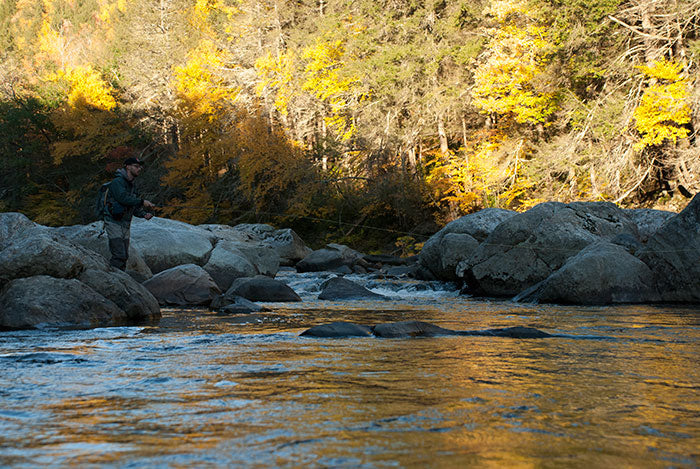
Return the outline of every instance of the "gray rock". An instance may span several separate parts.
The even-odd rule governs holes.
[[[208,305],[222,292],[209,274],[201,267],[194,264],[186,264],[168,269],[157,274],[143,284],[161,304],[180,305]]]
[[[259,274],[271,277],[275,276],[279,270],[280,264],[280,259],[274,249],[264,245],[256,245],[244,244],[237,247],[257,270]]]
[[[369,327],[347,322],[334,322],[332,323],[315,326],[301,333],[301,336],[317,337],[324,338],[336,338],[359,337],[368,337],[373,336]]]
[[[462,335],[471,335],[492,336],[525,339],[534,339],[554,337],[555,336],[535,328],[519,326],[505,328],[489,329],[482,331],[477,331],[473,334],[470,333]]]
[[[660,228],[663,223],[677,214],[672,212],[652,209],[626,209],[625,212],[628,217],[634,222],[637,227],[640,241],[644,243]]]
[[[124,324],[127,319],[127,314],[115,304],[77,279],[60,279],[42,275],[12,280],[0,293],[0,328],[22,329],[46,326],[57,327],[104,327]]]
[[[151,321],[159,319],[161,315],[158,301],[146,288],[134,280],[126,273],[113,269],[108,272],[92,269],[87,269],[80,274],[79,280],[106,298],[110,300],[126,313],[127,318],[132,321]]]
[[[105,270],[109,268],[106,261],[99,255],[80,246],[72,243],[62,236],[44,229],[29,229],[23,231],[21,235],[14,236],[0,253],[0,277],[6,281],[11,279],[44,275],[61,278],[73,278],[77,276],[84,270],[90,268],[101,270]]]
[[[513,296],[545,279],[586,246],[600,240],[608,240],[622,233],[628,233],[637,237],[636,226],[621,209],[611,203],[599,202],[562,204],[557,202],[546,202],[523,213],[515,215],[499,224],[484,242],[480,244],[469,262],[471,266],[459,266],[470,289],[474,293],[492,296]]]
[[[103,228],[103,221],[91,223],[87,225],[77,225],[54,228],[54,230],[73,242],[99,254],[108,261],[111,257],[108,241],[108,237]],[[140,283],[153,276],[153,274],[139,251],[132,243],[129,248],[129,257],[127,262],[126,271]]]
[[[649,239],[644,248],[637,253],[637,257],[651,268],[660,294],[663,301],[685,303],[700,303],[700,193],[691,200],[685,209],[678,214],[668,219]]]
[[[303,332],[301,336],[334,338],[351,337],[364,337],[372,335],[385,338],[430,337],[448,335],[471,336],[506,337],[524,339],[547,338],[555,336],[534,328],[520,326],[472,331],[458,331],[442,328],[432,324],[419,321],[403,321],[392,323],[382,324],[371,327],[345,322],[337,322],[315,326]]]
[[[340,277],[335,277],[324,281],[321,285],[322,290],[318,297],[321,300],[359,300],[363,299],[382,300],[389,299],[386,296],[375,293],[360,285],[344,278]]]
[[[456,267],[462,262],[470,258],[478,246],[499,224],[513,216],[517,212],[495,208],[488,208],[478,212],[464,216],[449,223],[429,239],[424,245],[419,256],[420,265],[431,272],[436,279],[451,281],[457,280]]]
[[[660,297],[656,289],[653,274],[646,265],[619,245],[601,241],[587,246],[546,279],[516,296],[513,301],[590,305],[601,305],[621,303],[646,303],[659,301]]]
[[[373,334],[378,337],[387,338],[422,337],[430,337],[444,335],[455,335],[455,331],[443,328],[429,323],[418,321],[403,321],[399,322],[380,324],[371,328]]]
[[[230,241],[222,240],[217,243],[210,256],[208,262],[204,265],[204,269],[210,274],[222,291],[226,291],[235,279],[245,277],[251,277],[260,274],[258,270],[237,247],[237,244]]]
[[[131,243],[141,254],[146,263],[154,274],[180,265],[191,264],[202,266],[206,264],[217,238],[209,231],[178,221],[155,217],[148,221],[138,218],[133,219],[131,227]]]
[[[36,224],[24,215],[16,212],[4,212],[0,214],[0,251],[6,248],[10,244],[12,239],[21,235],[26,230],[31,229],[35,229],[42,226]]]
[[[367,264],[362,254],[343,245],[333,244],[329,244],[324,248],[311,252],[295,265],[298,272],[303,272],[336,271],[346,266],[348,272],[352,272],[352,267],[358,264],[363,266]]]
[[[251,301],[270,302],[297,302],[302,300],[289,286],[282,282],[265,276],[256,276],[251,278],[242,278],[235,280],[227,292],[225,293],[227,297],[236,296],[241,296]]]
[[[631,254],[633,254],[642,248],[642,244],[637,238],[632,235],[628,233],[622,233],[610,239],[610,243],[618,245],[622,247]]]
[[[276,230],[272,226],[263,224],[241,224],[233,227],[226,225],[199,225],[210,231],[219,238],[239,244],[257,245],[274,251],[279,259],[280,265],[290,266],[302,259],[312,250],[304,244],[302,239],[291,229],[282,229]]]
[[[221,312],[225,314],[240,314],[257,312],[268,311],[268,309],[249,300],[240,296],[236,295],[229,297],[223,293],[213,300],[210,306],[213,309]]]
[[[410,265],[405,265],[391,266],[387,268],[383,272],[386,277],[397,278],[404,278],[408,277],[411,278],[415,277],[418,269],[419,268],[417,264]]]

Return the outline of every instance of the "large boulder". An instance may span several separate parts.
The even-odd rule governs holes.
[[[324,248],[311,252],[296,264],[296,270],[301,273],[306,272],[334,271],[340,271],[344,267],[348,269],[347,272],[351,271],[357,266],[367,266],[367,262],[362,254],[346,246],[337,244],[329,244]]]
[[[335,277],[324,281],[321,285],[322,290],[317,299],[324,300],[385,300],[389,297],[375,293],[360,285],[342,277]]]
[[[153,321],[161,317],[158,301],[145,287],[137,282],[129,275],[116,269],[112,269],[108,272],[94,269],[89,269],[82,272],[78,279],[83,283],[110,300],[126,313],[127,318],[131,321]]]
[[[222,292],[208,273],[200,266],[193,264],[185,264],[168,269],[157,274],[143,284],[161,304],[188,306],[208,305]]]
[[[457,280],[456,267],[462,260],[469,259],[480,243],[502,222],[513,216],[517,212],[496,208],[488,208],[478,212],[464,216],[449,223],[426,241],[419,255],[419,261],[420,265],[430,271],[435,278],[450,281]]]
[[[280,281],[272,279],[266,276],[259,275],[251,278],[242,278],[235,280],[229,289],[225,294],[227,297],[240,296],[252,301],[269,302],[295,302],[302,301],[298,294],[287,285]]]
[[[660,301],[660,296],[656,289],[653,275],[648,266],[632,255],[622,246],[602,241],[587,246],[575,256],[571,258],[558,270],[541,282],[519,294],[512,300],[524,302],[538,302],[587,305],[604,305],[618,303],[646,303]]]
[[[670,218],[650,237],[645,246],[636,254],[653,272],[662,301],[686,303],[700,303],[700,193],[691,200],[685,209],[678,214]]]
[[[312,250],[305,245],[301,238],[291,229],[276,229],[269,225],[263,224],[242,224],[231,227],[227,225],[199,225],[210,231],[219,238],[241,244],[249,244],[261,246],[274,251],[277,255],[279,259],[280,265],[289,266],[304,258]]]
[[[217,239],[210,231],[181,222],[162,218],[155,217],[148,221],[140,218],[134,218],[131,227],[131,243],[141,254],[146,263],[154,274],[180,265],[191,264],[202,266],[206,263]]]
[[[115,304],[85,284],[76,279],[60,279],[41,275],[12,280],[0,293],[0,328],[9,329],[22,329],[45,326],[62,327],[100,327],[122,325],[127,319],[126,313]]]
[[[536,206],[526,212],[515,215],[500,223],[478,248],[470,259],[461,263],[458,268],[471,292],[491,296],[513,296],[547,278],[571,257],[576,255],[586,246],[600,240],[608,240],[622,233],[627,233],[638,238],[636,225],[631,221],[624,211],[610,202],[581,202],[566,204],[555,202],[547,202]]]
[[[84,270],[90,268],[106,271],[109,267],[105,259],[93,252],[71,242],[60,235],[44,229],[31,229],[26,230],[10,239],[7,245],[0,253],[0,279],[8,280],[41,275],[46,275],[59,278],[73,278],[77,276]]]
[[[99,254],[107,260],[111,258],[107,234],[103,228],[103,222],[94,222],[87,225],[77,225],[54,228],[55,231],[61,234],[73,242],[93,251]],[[129,251],[129,256],[126,267],[126,272],[139,281],[142,282],[153,276],[151,270],[146,263],[138,249],[130,242]]]
[[[204,267],[204,268],[211,276],[222,291],[226,291],[235,279],[245,277],[252,277],[260,273],[256,267],[249,261],[245,254],[238,249],[237,244],[230,241],[222,240],[217,243]]]
[[[0,214],[0,251],[9,245],[12,239],[18,236],[26,230],[33,230],[42,227],[32,221],[23,214],[15,212],[4,212]]]

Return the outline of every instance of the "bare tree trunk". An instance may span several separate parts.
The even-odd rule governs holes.
[[[463,137],[463,145],[465,149],[465,151],[468,145],[467,129],[466,120],[464,115],[462,115],[461,118]]]
[[[407,155],[409,164],[411,168],[415,168],[417,164],[416,157],[416,151],[415,144],[412,142],[409,147],[407,151]]]
[[[438,134],[440,146],[440,150],[442,154],[447,154],[449,149],[447,136],[445,131],[443,117],[439,115],[437,124],[438,126]]]

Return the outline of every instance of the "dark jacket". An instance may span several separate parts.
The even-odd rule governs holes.
[[[109,184],[109,197],[124,209],[122,218],[117,220],[108,214],[105,215],[105,219],[110,222],[130,224],[132,216],[143,217],[146,213],[143,209],[143,200],[139,195],[133,182],[128,180],[125,170],[122,168],[117,171],[117,175],[113,181]]]

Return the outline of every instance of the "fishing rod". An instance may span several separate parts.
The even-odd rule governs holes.
[[[299,215],[283,215],[274,212],[247,210],[228,208],[217,208],[216,211],[231,212],[245,214],[247,213],[267,215],[273,217],[281,217],[297,219],[302,219],[333,224],[348,226],[355,228],[363,228],[386,232],[421,237],[427,239],[432,235],[428,235],[373,226],[369,225],[345,222],[323,218]],[[169,208],[193,210],[206,211],[213,211],[214,207],[193,206],[181,204],[158,204],[155,208]]]
[[[286,215],[286,217],[305,219],[315,221],[362,228],[413,236],[418,236],[427,239],[433,236],[409,232],[378,227],[362,224],[357,224],[322,218],[298,215]],[[577,253],[584,248],[578,248],[568,249],[543,246],[503,244],[505,243],[482,242],[481,245],[523,250],[556,252]],[[156,205],[156,208],[180,208],[194,210],[211,211],[212,207],[195,206],[176,204],[163,204],[161,205]],[[227,208],[229,209],[216,209],[222,211],[226,211],[242,213],[252,213],[280,217],[285,217],[285,216],[272,212],[235,209]],[[668,253],[697,252],[697,249],[691,248],[685,249],[651,250],[646,252],[663,253]]]

